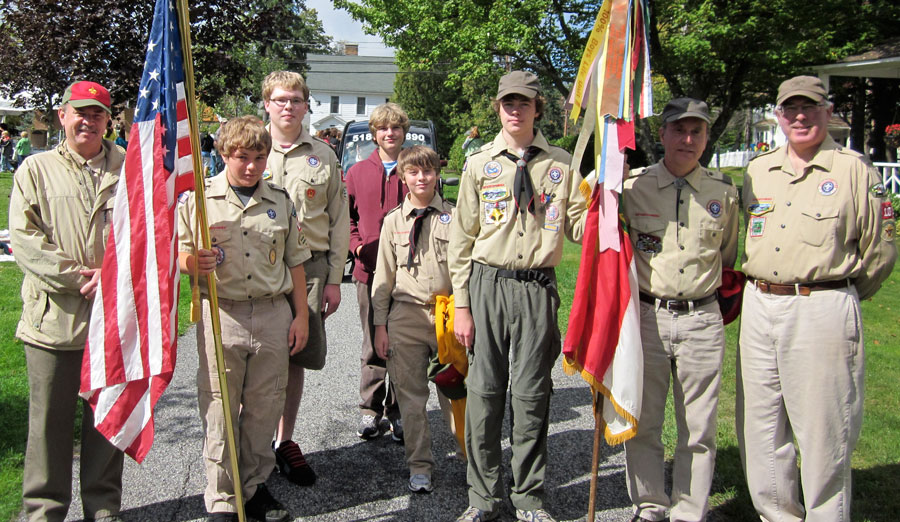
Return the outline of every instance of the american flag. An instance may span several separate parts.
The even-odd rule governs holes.
[[[117,186],[110,233],[101,272],[101,280],[94,300],[87,344],[82,366],[80,393],[93,407],[96,428],[117,447],[139,462],[146,456],[153,442],[153,408],[173,376],[176,356],[179,273],[177,262],[176,198],[179,193],[193,188],[193,160],[184,84],[185,77],[178,17],[172,0],[157,0],[125,163]]]

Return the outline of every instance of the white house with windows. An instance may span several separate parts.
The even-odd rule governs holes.
[[[398,70],[393,57],[384,57],[349,55],[320,55],[308,54],[307,61],[309,68],[306,78],[310,91],[310,109],[304,121],[312,134],[330,127],[336,127],[341,130],[348,121],[368,119],[373,109],[389,100],[393,94],[394,80]]]

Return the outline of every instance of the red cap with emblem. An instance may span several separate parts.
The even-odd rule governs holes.
[[[72,84],[65,90],[62,101],[62,105],[67,103],[76,108],[81,108],[89,106],[97,106],[102,108],[111,114],[111,97],[109,91],[104,87],[97,83],[88,81],[80,81]]]

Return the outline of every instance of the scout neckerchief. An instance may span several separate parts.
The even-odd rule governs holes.
[[[413,209],[409,214],[414,217],[413,225],[410,229],[409,242],[409,252],[407,264],[407,269],[411,270],[415,252],[417,238],[421,230],[424,219],[433,209],[432,207],[428,206],[429,207]]]
[[[535,146],[529,146],[525,151],[521,159],[507,150],[504,150],[501,154],[512,161],[516,163],[516,175],[514,185],[514,191],[516,194],[516,204],[519,211],[526,207],[533,216],[535,212],[534,197],[534,188],[527,169],[527,164],[536,156],[540,153],[541,149]]]

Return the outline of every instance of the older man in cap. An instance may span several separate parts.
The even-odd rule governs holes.
[[[462,175],[456,218],[452,221],[448,257],[456,308],[454,329],[457,339],[471,351],[467,380],[466,443],[468,458],[469,507],[458,521],[478,522],[498,518],[504,490],[500,481],[501,437],[506,391],[510,387],[512,467],[511,498],[518,520],[548,522],[554,519],[543,509],[551,371],[562,347],[556,315],[560,304],[554,268],[561,260],[564,233],[571,241],[582,241],[586,203],[578,188],[582,177],[569,169],[570,155],[562,149],[550,145],[536,126],[545,103],[538,78],[530,72],[514,71],[502,77],[493,105],[503,128],[494,140],[469,157]]]
[[[665,105],[659,137],[665,149],[664,159],[647,168],[633,171],[623,186],[623,211],[629,226],[638,274],[644,367],[642,409],[639,429],[635,437],[625,443],[627,483],[634,510],[634,520],[658,521],[665,519],[668,508],[671,521],[704,521],[716,457],[716,418],[725,340],[723,322],[716,295],[721,284],[723,267],[732,268],[737,256],[739,210],[737,189],[727,175],[701,167],[699,160],[707,144],[710,119],[707,103],[689,98],[677,98]],[[661,439],[670,375],[672,379],[678,440],[675,451],[671,494],[665,493],[664,450]]]
[[[22,288],[23,312],[15,334],[24,344],[29,384],[29,427],[24,469],[23,495],[26,517],[31,521],[64,521],[71,501],[74,417],[92,300],[97,287],[111,217],[115,187],[125,157],[115,145],[102,139],[111,115],[109,91],[95,82],[79,81],[66,88],[58,117],[67,139],[53,150],[27,157],[15,174],[9,213],[11,243],[24,276]],[[91,407],[83,402],[80,460],[81,497],[85,519],[119,521],[123,455],[94,428]]]
[[[892,207],[877,171],[860,154],[839,145],[827,134],[832,108],[821,80],[803,75],[783,82],[778,90],[776,115],[788,144],[754,159],[749,165],[743,188],[743,203],[748,227],[743,268],[749,279],[744,295],[738,358],[737,425],[742,458],[753,503],[762,520],[772,521],[823,521],[850,520],[851,488],[851,456],[859,435],[863,410],[864,349],[859,300],[872,297],[892,270],[897,254],[893,240],[895,227]],[[802,457],[798,476],[798,450]],[[804,503],[800,499],[801,483]]]

